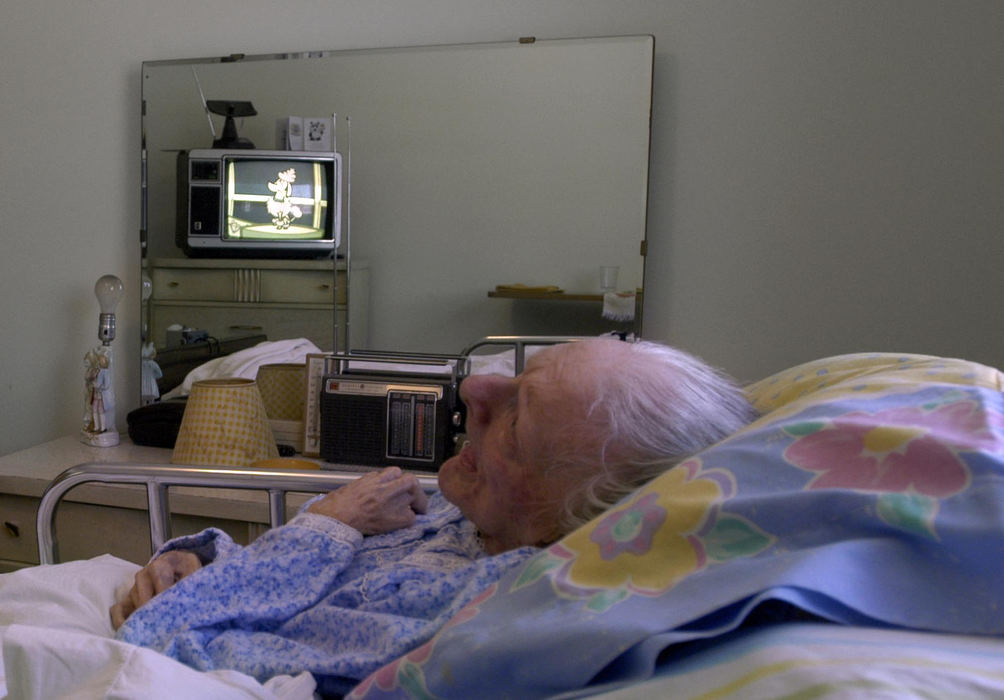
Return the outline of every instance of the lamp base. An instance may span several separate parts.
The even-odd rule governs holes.
[[[120,444],[120,437],[118,431],[106,431],[99,433],[94,433],[83,429],[80,434],[80,440],[85,444],[97,447],[112,447]]]

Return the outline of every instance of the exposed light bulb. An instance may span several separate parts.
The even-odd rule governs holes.
[[[123,289],[123,285],[120,279],[113,275],[105,275],[98,279],[94,287],[94,291],[99,303],[102,314],[113,314],[121,298]]]
[[[122,296],[123,286],[121,280],[113,275],[104,275],[96,282],[94,290],[100,306],[98,337],[104,345],[109,345],[115,337],[115,310]]]

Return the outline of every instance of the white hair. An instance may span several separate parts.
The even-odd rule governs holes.
[[[626,359],[596,377],[594,394],[587,412],[587,425],[577,426],[605,436],[598,448],[582,450],[583,441],[564,441],[567,447],[554,455],[550,467],[585,466],[595,473],[567,495],[561,530],[568,532],[598,515],[643,484],[688,458],[740,429],[755,417],[755,412],[743,391],[732,378],[686,352],[653,342],[621,343],[627,350]]]

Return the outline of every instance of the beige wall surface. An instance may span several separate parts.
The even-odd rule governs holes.
[[[78,430],[83,409],[82,356],[96,341],[97,305],[91,289],[100,274],[117,273],[126,285],[116,341],[119,428],[139,398],[139,107],[141,61],[195,56],[508,40],[529,34],[544,38],[652,33],[656,40],[645,320],[647,337],[675,343],[748,380],[801,361],[842,351],[883,350],[953,355],[1004,366],[1000,304],[1004,296],[1004,79],[1004,2],[918,0],[914,1],[730,0],[298,0],[279,5],[261,0],[94,0],[84,3],[6,3],[0,33],[0,241],[0,358],[0,454]]]

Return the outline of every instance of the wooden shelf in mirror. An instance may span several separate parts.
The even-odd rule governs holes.
[[[490,298],[518,299],[541,300],[574,301],[603,302],[603,294],[599,293],[594,294],[590,293],[570,293],[562,291],[551,292],[507,290],[506,291],[492,290],[487,293]],[[637,290],[637,294],[641,296],[641,290]]]
[[[499,291],[493,290],[488,292],[488,296],[492,298],[519,299],[544,300],[583,301],[602,301],[603,297],[601,294],[590,294],[568,293],[563,291],[551,292],[529,291]]]

